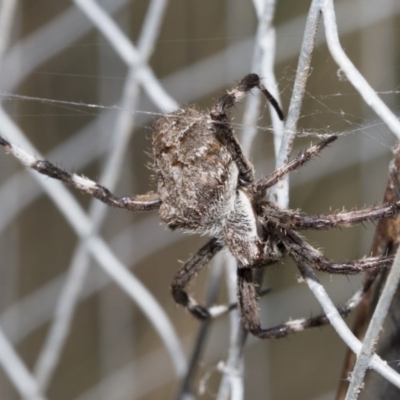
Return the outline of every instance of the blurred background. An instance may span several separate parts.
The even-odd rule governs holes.
[[[163,10],[147,0],[100,0],[96,3],[124,35],[118,49],[102,30],[110,20],[94,23],[95,13],[85,1],[1,0],[0,7],[11,9],[0,25],[0,101],[7,115],[35,146],[34,154],[42,154],[59,166],[97,180],[110,178],[117,194],[138,194],[157,189],[148,166],[152,122],[160,115],[193,102],[207,111],[216,99],[251,70],[258,21],[253,1],[169,0]],[[148,303],[139,303],[101,267],[101,262],[79,247],[79,239],[67,219],[34,179],[11,156],[0,155],[0,327],[30,372],[35,375],[49,400],[99,400],[174,399],[180,391],[183,367],[178,354],[172,359],[156,329],[142,310]],[[290,207],[314,214],[375,204],[382,200],[394,137],[367,106],[334,62],[326,46],[321,21],[294,151],[308,146],[318,134],[337,133],[341,138],[316,159],[290,177]],[[108,208],[98,223],[99,233],[114,254],[161,305],[187,357],[191,356],[201,324],[174,302],[170,294],[170,283],[177,268],[208,239],[171,232],[161,225],[156,212],[137,214]],[[277,340],[262,341],[249,336],[245,349],[244,386],[246,399],[334,399],[346,348],[329,326]],[[399,114],[400,51],[399,40],[400,4],[397,0],[348,0],[335,2],[341,44],[356,66],[395,114]],[[310,0],[277,0],[274,21],[276,31],[275,88],[286,114],[289,103]],[[289,258],[266,271],[264,285],[274,290],[259,303],[264,326],[272,326],[292,318],[309,317],[322,311],[306,286],[298,283],[298,272]],[[204,349],[197,362],[192,387],[196,399],[216,399],[221,376],[221,363],[227,356],[230,335],[229,318],[225,316],[211,323]],[[373,224],[349,229],[306,233],[307,239],[335,260],[358,258],[368,254],[374,229]],[[272,171],[275,163],[269,109],[262,98],[258,132],[250,154],[259,177]],[[318,274],[337,305],[344,303],[358,288],[362,279]],[[0,369],[0,398],[10,400],[21,398],[9,376]],[[191,289],[200,298],[205,297],[212,269],[205,269]],[[89,213],[94,212],[92,198],[73,192],[78,203]],[[233,114],[237,134],[241,136],[243,105],[236,105]],[[140,51],[150,67],[139,73],[131,66]],[[111,150],[119,147],[113,169],[113,178],[106,176]],[[28,143],[4,130],[1,134],[29,151]],[[217,300],[226,302],[226,284],[222,276]],[[159,25],[152,26],[148,20],[158,16]],[[224,263],[223,256],[216,263]]]

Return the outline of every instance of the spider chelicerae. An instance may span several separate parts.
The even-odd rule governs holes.
[[[393,256],[371,257],[338,263],[329,260],[300,236],[297,231],[312,229],[321,230],[336,227],[346,227],[395,215],[400,210],[400,202],[386,204],[359,210],[328,215],[306,216],[291,210],[284,210],[272,202],[265,200],[268,190],[288,174],[303,165],[330,143],[337,139],[335,135],[328,136],[315,145],[302,152],[268,175],[255,182],[253,166],[241,149],[229,120],[228,111],[247,93],[255,88],[259,89],[275,109],[282,120],[283,114],[277,102],[262,84],[258,75],[250,73],[228,92],[217,100],[209,113],[198,110],[192,106],[175,111],[158,119],[154,125],[152,138],[153,156],[153,168],[157,182],[157,192],[138,196],[115,197],[108,189],[89,179],[63,170],[46,160],[38,160],[0,136],[0,144],[26,166],[48,176],[63,181],[111,206],[134,211],[159,210],[160,219],[171,229],[211,236],[209,241],[181,267],[172,281],[172,295],[176,302],[184,306],[197,318],[204,319],[216,316],[232,307],[203,307],[184,290],[199,271],[223,248],[227,247],[237,261],[237,283],[238,305],[243,326],[254,335],[261,338],[278,338],[305,328],[326,323],[326,317],[320,316],[267,329],[261,327],[257,309],[258,296],[252,271],[257,268],[262,268],[279,261],[288,253],[299,266],[305,264],[317,270],[335,274],[355,274],[368,270],[378,270],[392,265]],[[349,310],[349,305],[340,310],[345,315]]]

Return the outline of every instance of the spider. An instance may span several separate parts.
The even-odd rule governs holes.
[[[150,192],[144,195],[116,197],[108,189],[89,179],[63,170],[46,160],[38,160],[0,136],[0,144],[26,166],[50,177],[63,181],[111,206],[134,211],[158,210],[160,218],[169,228],[213,237],[193,256],[187,260],[175,276],[172,283],[172,295],[176,302],[185,307],[199,320],[218,316],[222,307],[205,308],[186,292],[186,288],[196,274],[225,246],[237,260],[237,284],[238,306],[244,328],[259,338],[278,338],[311,326],[321,325],[327,322],[324,315],[295,323],[291,322],[269,329],[263,329],[258,316],[257,305],[258,297],[252,271],[280,261],[287,252],[298,265],[306,264],[317,270],[335,274],[355,274],[368,270],[379,270],[392,265],[393,256],[371,257],[338,263],[329,260],[318,250],[305,241],[297,231],[311,229],[321,230],[336,227],[345,227],[394,215],[400,210],[400,202],[386,204],[359,210],[328,215],[306,216],[291,210],[284,210],[276,204],[265,199],[268,190],[288,174],[303,165],[338,137],[332,135],[326,137],[317,144],[300,153],[267,176],[255,182],[253,166],[243,152],[231,126],[228,115],[229,110],[252,89],[259,89],[274,108],[282,121],[283,114],[277,102],[262,84],[258,74],[249,74],[224,95],[217,100],[209,113],[197,110],[194,106],[180,109],[158,119],[154,125],[152,138],[153,156],[153,168],[157,182],[157,193]],[[349,309],[346,305],[341,311],[345,315]]]

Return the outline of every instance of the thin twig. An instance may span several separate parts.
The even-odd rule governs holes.
[[[354,353],[359,354],[361,349],[361,343],[353,334],[341,317],[338,311],[328,295],[324,287],[320,283],[311,268],[307,266],[303,266],[299,265],[300,270],[304,279],[316,298],[330,322],[332,326],[341,338]],[[400,375],[388,366],[386,362],[376,355],[374,355],[369,366],[383,376],[389,381],[399,388],[400,388]]]
[[[400,252],[398,249],[394,262],[387,278],[385,286],[380,296],[379,300],[372,318],[363,341],[363,344],[357,357],[357,361],[351,376],[351,382],[346,396],[346,400],[356,400],[362,387],[366,371],[369,367],[373,358],[374,350],[376,344],[386,316],[399,283],[400,277]]]
[[[370,360],[377,344],[378,336],[380,333],[398,284],[398,271],[394,272],[395,268],[399,269],[396,259],[389,274],[385,276],[386,282],[385,287],[383,291],[379,290],[379,299],[375,309],[363,341],[363,345],[352,372],[350,384],[347,392],[346,399],[356,399],[360,392],[361,386],[364,385],[364,379],[366,370],[369,366]],[[377,255],[398,252],[399,234],[399,216],[379,221],[375,234],[372,249],[372,254]],[[393,155],[393,159],[389,166],[389,177],[387,187],[385,192],[384,201],[393,203],[398,200],[400,183],[399,179],[400,161],[400,144],[398,143]],[[364,302],[364,307],[359,310],[358,317],[359,324],[366,319],[367,308],[367,302]],[[374,278],[370,272],[366,278],[370,280]],[[379,289],[381,285],[376,285],[375,290]],[[372,302],[372,296],[369,296],[369,302]],[[357,326],[358,330],[361,328]]]
[[[400,216],[398,215],[392,218],[386,218],[379,221],[376,228],[371,248],[370,255],[375,257],[386,255],[394,255],[399,247],[400,237]],[[388,277],[385,272],[363,298],[361,303],[358,307],[353,326],[353,333],[360,339],[364,336],[367,325],[370,318],[375,300],[381,292],[382,282]],[[383,199],[383,203],[394,203],[399,201],[400,187],[400,143],[398,143],[393,153],[393,158],[389,165],[388,172],[388,180]],[[355,354],[348,349],[337,393],[337,399],[344,399],[350,383],[347,379],[355,363]],[[364,286],[367,285],[371,286],[376,279],[379,273],[375,272],[367,272],[364,281]],[[381,343],[385,339],[381,338]]]

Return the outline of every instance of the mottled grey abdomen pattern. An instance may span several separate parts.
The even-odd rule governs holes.
[[[175,112],[159,119],[155,125],[153,135],[153,147],[154,165],[158,186],[158,190],[162,203],[160,210],[160,217],[170,228],[187,230],[205,234],[218,235],[226,217],[233,209],[238,179],[238,169],[227,149],[217,139],[208,115],[200,112],[193,108],[186,108]]]

